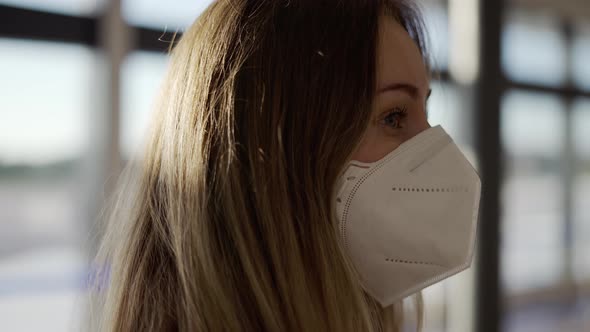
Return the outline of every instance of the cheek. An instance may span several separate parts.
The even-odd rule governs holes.
[[[371,163],[379,160],[399,146],[403,142],[403,138],[394,137],[383,135],[382,131],[377,125],[368,127],[364,135],[360,145],[352,156],[353,160],[367,163]]]
[[[393,135],[379,125],[370,125],[365,133],[359,146],[352,156],[353,160],[365,163],[371,163],[379,160],[398,147],[404,142],[421,132],[431,127],[426,118],[425,113],[419,117],[415,117],[412,121],[408,121],[405,125],[405,128],[397,135]]]

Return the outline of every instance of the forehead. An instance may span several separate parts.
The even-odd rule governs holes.
[[[379,23],[379,34],[378,38],[376,71],[377,84],[377,88],[393,83],[406,83],[413,84],[422,89],[426,89],[428,85],[428,74],[422,56],[418,47],[414,41],[400,23],[398,23],[393,17],[381,15]]]

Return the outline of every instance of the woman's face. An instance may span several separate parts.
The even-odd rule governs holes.
[[[370,122],[358,148],[352,155],[352,159],[363,162],[373,162],[379,160],[395,149],[402,143],[429,127],[426,115],[426,102],[430,93],[429,76],[418,47],[398,21],[386,16],[381,16],[379,26],[379,38],[377,50],[376,69],[376,88]]]

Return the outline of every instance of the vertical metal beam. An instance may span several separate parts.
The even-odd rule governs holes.
[[[120,74],[122,65],[127,55],[132,48],[132,29],[125,23],[121,10],[122,0],[111,0],[107,2],[105,15],[100,22],[100,30],[99,40],[104,52],[107,62],[108,103],[104,113],[104,120],[106,124],[104,128],[103,136],[105,149],[104,152],[106,172],[107,176],[113,176],[119,173],[121,161],[119,150],[120,112],[121,98],[120,94],[121,88]]]
[[[565,114],[564,129],[564,137],[562,155],[563,164],[561,173],[563,194],[562,207],[564,212],[563,219],[563,255],[564,269],[562,278],[572,304],[575,303],[577,296],[574,273],[574,230],[573,211],[574,207],[573,200],[574,183],[576,159],[574,148],[572,109],[575,101],[575,96],[567,93],[564,97]],[[572,22],[567,19],[562,18],[562,33],[565,40],[566,48],[565,66],[566,68],[566,86],[569,90],[574,87],[573,78],[573,57],[572,50],[574,35],[574,30]]]
[[[98,19],[97,31],[98,51],[99,60],[97,66],[96,78],[93,95],[99,95],[93,106],[91,121],[91,129],[92,143],[89,153],[88,178],[92,179],[88,189],[90,194],[88,210],[89,222],[88,229],[93,236],[93,243],[86,243],[89,256],[93,258],[97,245],[96,240],[100,230],[96,223],[98,214],[113,191],[116,179],[122,168],[119,147],[121,91],[121,82],[120,77],[121,67],[128,53],[134,48],[136,41],[133,29],[124,21],[121,10],[121,0],[107,0],[104,6],[104,11]]]
[[[505,85],[501,68],[501,37],[504,5],[502,0],[479,0],[480,46],[479,59],[480,76],[475,88],[477,111],[474,115],[475,129],[475,144],[479,159],[480,173],[482,180],[482,191],[478,246],[478,264],[476,268],[476,317],[474,330],[480,332],[498,332],[501,328],[501,320],[500,255],[500,185],[502,177],[502,166],[500,132],[500,103]]]

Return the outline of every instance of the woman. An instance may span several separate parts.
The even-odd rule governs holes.
[[[430,93],[428,63],[420,15],[408,2],[396,0],[345,1],[299,0],[219,0],[212,3],[184,34],[171,53],[171,62],[143,154],[127,167],[111,213],[97,263],[109,267],[108,286],[97,289],[98,309],[95,328],[104,331],[399,331],[402,319],[401,299],[467,266],[471,256],[473,221],[464,219],[448,230],[465,235],[445,257],[447,244],[423,237],[430,229],[405,227],[400,234],[385,228],[397,221],[391,210],[381,217],[374,212],[380,208],[370,204],[399,191],[425,196],[424,188],[395,186],[383,195],[376,192],[383,176],[369,176],[402,164],[393,162],[383,169],[383,161],[414,145],[421,148],[410,156],[442,150],[429,142],[443,134],[426,121],[426,101]],[[404,257],[393,254],[375,261],[371,250],[391,250],[389,243],[402,243],[405,236],[415,236],[417,245]],[[476,201],[473,175],[469,187],[439,187],[437,191],[465,188]],[[462,159],[451,168],[465,172],[470,169]],[[398,203],[383,200],[383,212]],[[421,156],[414,167],[431,161]],[[362,219],[384,221],[376,224],[364,223]],[[400,239],[379,239],[384,233]]]

